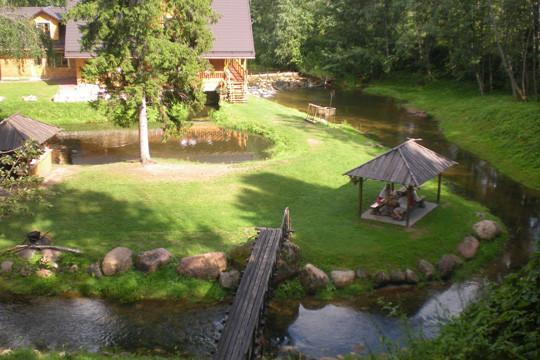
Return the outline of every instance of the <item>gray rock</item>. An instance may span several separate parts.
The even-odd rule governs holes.
[[[446,254],[448,255],[445,255],[439,260],[438,265],[438,269],[440,274],[443,279],[448,279],[456,268],[463,262],[460,258],[455,255],[451,254]]]
[[[417,267],[419,271],[424,277],[425,279],[429,280],[433,279],[433,278],[435,274],[435,269],[434,265],[429,262],[429,261],[422,259],[418,261]]]
[[[480,242],[475,237],[471,236],[467,236],[463,241],[463,242],[459,244],[458,248],[458,252],[467,260],[474,258],[479,248],[480,244]]]
[[[160,267],[170,262],[172,258],[172,254],[164,248],[159,248],[152,250],[146,251],[139,254],[136,259],[136,265],[137,269],[146,272],[151,273],[157,271],[159,267]]]
[[[40,278],[50,278],[54,276],[54,274],[51,270],[45,269],[40,269],[36,271],[35,275]]]
[[[326,273],[320,269],[311,264],[306,264],[300,273],[299,279],[306,292],[310,294],[314,294],[318,291],[327,287],[329,283],[329,279]]]
[[[7,261],[3,261],[0,265],[0,273],[11,273],[13,269],[13,262],[11,261],[5,260]]]
[[[18,252],[17,253],[18,256],[24,260],[29,261],[31,260],[36,252],[36,250],[27,248],[28,249],[24,249]]]
[[[370,278],[370,274],[368,272],[361,268],[358,268],[356,271],[356,277],[360,280],[368,279]]]
[[[99,263],[93,263],[88,267],[87,272],[90,276],[97,278],[101,278],[103,275]]]
[[[275,273],[272,280],[274,285],[276,285],[297,275],[300,271],[300,248],[295,244],[289,241],[285,241],[282,246],[280,250],[276,264]]]
[[[501,232],[499,225],[495,221],[489,220],[482,220],[473,225],[473,230],[477,238],[481,240],[492,240],[498,236]]]
[[[419,279],[417,275],[414,271],[410,269],[406,269],[405,272],[406,282],[410,284],[417,284],[419,281]]]
[[[402,284],[406,283],[406,275],[403,271],[399,270],[395,270],[390,273],[390,281],[394,284]]]
[[[218,278],[221,272],[225,271],[227,268],[227,259],[225,253],[221,252],[212,252],[199,255],[182,258],[177,268],[177,273],[184,276],[193,277],[201,279],[214,280]]]
[[[331,272],[331,278],[336,288],[342,288],[347,286],[353,283],[355,279],[356,275],[354,271],[350,270],[335,270]]]
[[[240,280],[240,272],[236,270],[232,270],[227,272],[222,272],[219,277],[219,282],[220,286],[226,289],[235,289],[238,287]]]
[[[383,287],[387,285],[391,282],[390,276],[383,271],[374,274],[373,279],[374,286],[377,288]]]
[[[105,276],[111,276],[123,272],[127,271],[131,269],[133,265],[133,252],[129,249],[125,247],[117,247],[107,253],[102,262],[102,271]]]
[[[42,250],[41,251],[42,259],[46,259],[49,262],[56,262],[58,259],[62,254],[62,252],[57,250],[49,249],[44,249]]]

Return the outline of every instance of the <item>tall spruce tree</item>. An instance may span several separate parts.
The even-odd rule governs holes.
[[[179,127],[190,111],[198,111],[203,105],[205,99],[197,73],[205,70],[208,65],[207,61],[201,58],[201,54],[209,50],[212,42],[212,35],[208,26],[217,19],[211,7],[211,0],[82,0],[69,11],[67,18],[85,22],[82,28],[82,45],[85,50],[95,52],[95,57],[84,67],[83,76],[88,82],[98,82],[106,88],[110,98],[103,102],[109,114],[116,123],[125,126],[138,122],[139,126],[140,160],[143,164],[151,161],[148,138],[148,117],[160,120],[170,128]]]

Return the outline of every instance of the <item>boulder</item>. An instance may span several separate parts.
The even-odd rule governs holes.
[[[433,278],[435,274],[435,268],[433,264],[426,260],[422,259],[418,261],[417,267],[420,273],[423,275],[425,279],[429,280],[433,279]]]
[[[151,273],[157,271],[159,267],[160,267],[170,262],[172,258],[172,254],[167,250],[163,248],[159,248],[140,253],[136,259],[136,268],[141,271]]]
[[[236,270],[230,270],[232,271],[224,272],[220,273],[219,278],[219,282],[220,286],[226,289],[235,289],[238,287],[240,280],[240,272]]]
[[[404,284],[406,281],[406,273],[400,270],[395,270],[390,273],[390,279],[391,283],[399,285],[400,284]]]
[[[51,270],[45,269],[40,269],[36,271],[35,275],[40,278],[49,278],[54,276],[54,274]]]
[[[331,277],[333,282],[337,288],[342,288],[347,286],[353,283],[355,279],[356,275],[354,271],[350,270],[335,270],[331,272]]]
[[[462,264],[462,260],[458,257],[456,255],[450,254],[446,254],[448,255],[445,255],[439,260],[438,265],[438,269],[440,274],[443,279],[446,279],[450,277],[455,268]]]
[[[483,240],[491,240],[497,237],[501,232],[499,225],[495,221],[489,220],[482,220],[473,225],[473,229],[474,233],[478,239]]]
[[[374,286],[377,288],[383,287],[387,285],[391,282],[390,276],[383,271],[374,274],[373,279]]]
[[[5,260],[7,261],[3,261],[0,265],[0,273],[11,273],[13,269],[13,262],[11,261]]]
[[[419,282],[419,278],[416,273],[412,270],[410,269],[406,269],[405,272],[406,282],[410,284],[416,284]]]
[[[370,278],[370,274],[368,272],[361,268],[358,268],[356,271],[356,277],[360,280],[368,279]]]
[[[218,278],[221,272],[225,271],[227,268],[227,259],[225,253],[221,252],[212,252],[199,255],[182,258],[177,268],[177,273],[186,276],[209,280]]]
[[[463,242],[459,244],[458,248],[458,252],[467,260],[474,258],[479,248],[480,244],[480,242],[475,237],[471,236],[467,236],[463,241]]]
[[[87,272],[90,276],[97,278],[101,278],[103,275],[101,269],[101,268],[99,265],[99,263],[93,263],[88,267]]]
[[[295,244],[289,241],[285,241],[282,246],[278,255],[276,264],[275,273],[272,280],[274,285],[276,285],[295,276],[299,274],[300,268],[300,248]]]
[[[125,247],[117,247],[106,254],[102,262],[102,271],[105,276],[111,276],[123,272],[130,270],[133,265],[133,259],[132,261],[133,252],[129,249]]]
[[[318,291],[327,287],[329,283],[329,279],[326,273],[320,269],[311,264],[306,264],[300,273],[299,279],[306,292],[310,294],[314,294]]]
[[[49,249],[45,249],[41,250],[42,259],[47,262],[56,262],[58,259],[62,254],[62,252],[57,250]]]
[[[29,261],[31,260],[36,252],[36,250],[27,248],[17,252],[17,255],[24,260]]]

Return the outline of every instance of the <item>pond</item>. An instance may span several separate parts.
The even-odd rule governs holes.
[[[238,131],[224,129],[208,123],[199,123],[191,127],[184,135],[171,137],[163,141],[163,129],[149,129],[150,152],[154,158],[183,160],[210,163],[235,163],[263,159],[268,157],[267,151],[272,144],[263,137]],[[62,132],[53,140],[52,145],[56,149],[54,157],[58,162],[79,165],[102,164],[126,161],[136,161],[139,155],[138,130],[104,130],[102,131],[84,131]]]
[[[168,352],[187,352],[199,358],[208,357],[221,328],[227,306],[221,305],[210,308],[186,309],[183,305],[146,303],[126,306],[88,299],[37,299],[29,302],[0,301],[0,347],[29,346],[51,349],[81,349],[99,351],[111,346],[128,351],[159,349]],[[352,352],[364,353],[385,351],[385,345],[379,341],[381,336],[400,344],[406,344],[407,334],[422,332],[428,337],[436,335],[441,322],[458,313],[480,294],[485,279],[471,280],[450,285],[438,284],[423,288],[407,287],[381,289],[351,302],[318,302],[307,299],[302,301],[272,302],[268,311],[267,336],[274,350],[282,346],[291,346],[312,357],[335,356]],[[498,279],[509,270],[523,265],[540,241],[540,193],[522,186],[497,171],[493,166],[445,139],[434,120],[409,115],[391,99],[363,94],[359,92],[338,92],[333,100],[337,111],[337,121],[346,121],[361,131],[373,141],[386,146],[396,146],[408,137],[422,138],[425,145],[459,162],[445,177],[452,190],[485,205],[509,227],[510,239],[502,257],[489,266],[486,272],[488,279]],[[329,105],[329,91],[321,89],[301,90],[278,93],[275,101],[304,111],[309,102]],[[399,305],[406,315],[406,321],[382,311],[377,298]],[[183,146],[176,140],[174,154]]]

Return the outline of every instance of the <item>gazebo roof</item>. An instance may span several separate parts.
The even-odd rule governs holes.
[[[0,122],[0,151],[9,151],[14,150],[24,145],[27,140],[32,140],[42,144],[44,143],[56,135],[60,130],[59,128],[39,122],[28,117],[25,117],[19,114],[15,114]]]
[[[410,186],[419,186],[443,172],[450,167],[458,163],[452,161],[417,143],[415,139],[410,139],[385,153],[350,171],[345,174],[353,179],[365,178],[383,181]]]

